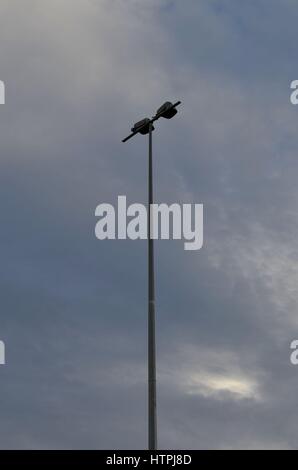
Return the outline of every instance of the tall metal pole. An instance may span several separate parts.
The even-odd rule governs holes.
[[[159,108],[155,116],[150,119],[146,118],[136,123],[131,130],[133,132],[121,141],[126,142],[139,133],[143,135],[149,134],[149,154],[148,177],[148,221],[147,225],[148,245],[148,446],[149,450],[157,450],[157,423],[156,400],[156,351],[155,328],[155,297],[154,274],[154,242],[150,235],[153,234],[153,222],[151,219],[151,207],[153,203],[153,175],[152,152],[152,133],[154,129],[153,123],[162,117],[168,119],[170,119],[177,114],[176,107],[182,103],[178,101],[173,104],[171,102],[167,102]]]
[[[153,203],[153,181],[152,148],[152,122],[149,125],[149,151],[148,186],[148,222],[147,226],[148,230],[148,446],[149,450],[157,450],[157,424],[156,401],[156,352],[155,329],[155,297],[154,274],[154,241],[151,237],[152,229],[151,210],[151,206]]]

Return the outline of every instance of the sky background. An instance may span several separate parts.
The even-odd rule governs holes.
[[[99,241],[95,237],[95,207],[102,202],[116,203],[118,195],[127,195],[128,203],[147,202],[147,142],[141,135],[124,145],[121,141],[135,121],[152,114],[166,100],[182,100],[178,116],[170,122],[160,121],[154,135],[155,198],[157,202],[203,203],[205,215],[203,250],[184,252],[182,241],[160,241],[156,243],[156,294],[158,378],[158,442],[161,449],[296,449],[298,440],[298,369],[290,363],[290,343],[298,337],[298,185],[298,139],[297,134],[298,108],[290,104],[290,81],[298,79],[297,56],[298,30],[297,0],[75,0],[0,0],[0,79],[6,83],[6,104],[0,107],[0,241],[0,339],[6,342],[6,366],[0,366],[0,448],[5,449],[141,449],[147,446],[147,277],[145,241]]]

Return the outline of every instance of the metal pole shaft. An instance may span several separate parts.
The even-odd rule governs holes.
[[[149,126],[149,158],[148,205],[148,444],[149,450],[157,450],[157,431],[156,408],[156,356],[155,333],[155,298],[154,275],[154,242],[152,237],[151,239],[152,224],[151,215],[151,206],[153,203],[153,179],[152,156],[152,122]]]

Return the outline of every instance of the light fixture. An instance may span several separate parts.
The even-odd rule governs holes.
[[[149,118],[146,118],[142,120],[135,123],[131,130],[134,133],[139,133],[143,135],[145,135],[149,133],[149,129],[151,121]],[[152,125],[152,130],[154,130],[154,128]]]
[[[167,119],[171,119],[173,117],[177,114],[177,111],[173,104],[171,102],[167,101],[157,110],[156,117],[162,117]]]

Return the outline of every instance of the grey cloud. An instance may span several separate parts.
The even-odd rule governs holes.
[[[289,345],[296,335],[297,179],[296,108],[290,105],[290,81],[296,78],[296,9],[294,1],[250,2],[188,2],[132,1],[33,1],[3,0],[0,7],[1,80],[6,82],[7,104],[1,108],[0,207],[1,211],[0,336],[7,344],[7,366],[0,368],[0,444],[1,448],[143,448],[146,444],[146,246],[143,242],[98,242],[94,236],[94,209],[101,202],[115,202],[118,194],[126,194],[130,202],[146,200],[146,146],[141,137],[124,146],[120,143],[132,123],[156,108],[164,98],[184,101],[178,117],[170,123],[162,121],[154,135],[156,200],[167,202],[202,202],[205,206],[205,246],[199,253],[186,253],[181,242],[156,243],[157,294],[159,443],[161,448],[296,448],[298,430],[295,422],[297,375],[289,360]],[[196,388],[190,394],[187,383]]]

